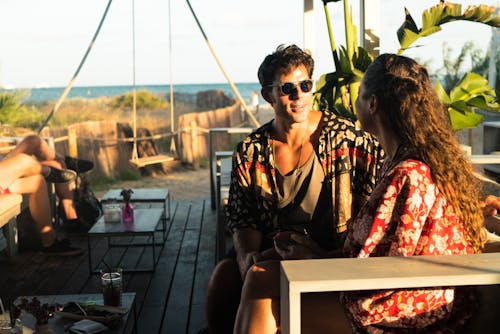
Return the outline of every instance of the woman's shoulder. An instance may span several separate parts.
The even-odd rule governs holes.
[[[391,174],[395,174],[407,176],[411,179],[420,179],[424,178],[425,179],[432,180],[430,166],[424,162],[420,160],[411,158],[400,161],[394,168]]]

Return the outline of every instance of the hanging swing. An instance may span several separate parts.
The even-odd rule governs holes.
[[[133,138],[132,158],[128,160],[138,168],[154,164],[157,164],[174,160],[175,157],[164,154],[159,154],[152,156],[138,157],[137,118],[137,102],[136,79],[136,63],[135,52],[136,48],[135,43],[135,0],[132,0],[132,46],[133,80]],[[168,1],[169,10],[169,61],[170,83],[170,120],[171,142],[170,148],[171,152],[176,153],[175,144],[173,135],[174,131],[174,102],[172,76],[172,49],[170,3],[170,0]]]

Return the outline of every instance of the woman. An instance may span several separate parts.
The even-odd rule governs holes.
[[[483,218],[479,202],[479,190],[475,183],[472,168],[458,146],[450,126],[447,112],[440,102],[432,86],[426,69],[409,58],[390,54],[382,54],[370,65],[363,78],[356,103],[357,115],[363,129],[375,135],[386,153],[386,157],[376,188],[350,228],[344,247],[344,254],[351,257],[441,255],[477,253],[481,251],[486,238],[481,229]],[[473,297],[472,291],[466,288],[430,288],[406,290],[357,292],[344,293],[341,299],[355,333],[454,333],[472,315]]]

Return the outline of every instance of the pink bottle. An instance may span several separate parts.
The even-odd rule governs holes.
[[[134,217],[133,206],[131,202],[130,203],[131,194],[133,193],[132,189],[123,189],[120,194],[123,198],[124,200],[124,204],[122,208],[122,223],[127,224],[133,223],[134,221]]]
[[[128,202],[129,203],[125,203],[122,208],[122,222],[125,223],[133,223],[134,219],[134,211],[132,203]]]

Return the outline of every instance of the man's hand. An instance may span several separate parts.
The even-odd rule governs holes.
[[[485,199],[484,201],[480,202],[480,205],[482,209],[483,213],[485,217],[497,215],[500,210],[500,197],[497,197],[492,195],[488,195]]]
[[[290,232],[281,232],[276,235],[274,239],[275,247],[276,252],[285,260],[298,259],[306,259],[319,258],[323,257],[323,251],[318,244],[306,236],[298,233]]]
[[[251,266],[257,262],[256,260],[259,256],[259,252],[253,251],[255,252],[244,253],[240,255],[238,255],[237,259],[238,265],[242,279],[244,282],[247,273]]]

